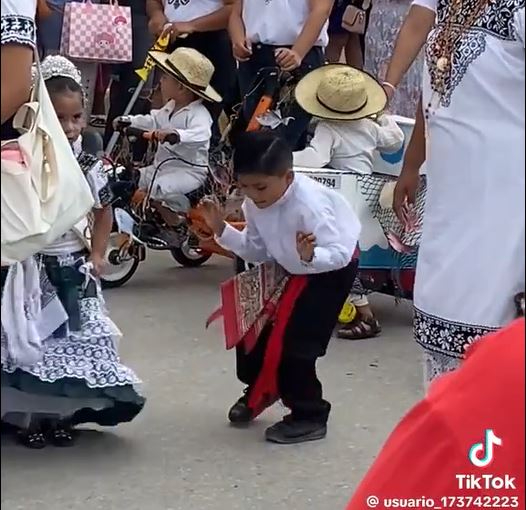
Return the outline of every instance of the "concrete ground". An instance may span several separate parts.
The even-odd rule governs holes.
[[[278,404],[245,431],[228,427],[225,412],[242,391],[233,371],[233,354],[224,350],[219,324],[205,332],[204,321],[218,303],[218,283],[230,274],[230,266],[215,258],[202,268],[191,270],[178,267],[167,254],[149,254],[148,260],[126,286],[106,293],[112,316],[125,334],[120,346],[123,359],[144,379],[144,392],[148,398],[144,411],[134,422],[109,430],[91,430],[83,432],[72,449],[47,448],[40,451],[32,451],[16,445],[10,437],[2,437],[1,472],[1,508],[12,510],[341,510],[392,427],[421,393],[421,369],[418,349],[411,339],[411,311],[408,302],[395,307],[393,299],[373,295],[372,301],[385,332],[380,338],[354,342],[333,340],[328,354],[319,364],[327,398],[334,403],[329,432],[325,440],[304,445],[280,446],[264,443],[263,431],[285,412]]]

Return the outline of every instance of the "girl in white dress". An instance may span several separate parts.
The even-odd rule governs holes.
[[[395,208],[401,214],[409,197],[410,203],[418,178],[418,169],[425,158],[428,180],[423,232],[419,252],[415,292],[415,338],[425,351],[425,376],[427,381],[458,366],[467,346],[484,334],[508,324],[516,314],[515,297],[524,290],[525,208],[524,96],[525,78],[525,0],[465,0],[458,2],[447,0],[428,0],[437,15],[437,24],[427,43],[423,87],[423,109],[419,110],[414,133],[406,154],[405,164],[395,192]]]

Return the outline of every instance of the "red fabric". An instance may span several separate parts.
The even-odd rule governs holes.
[[[268,341],[261,370],[256,381],[249,394],[248,406],[253,412],[253,417],[257,416],[267,407],[279,399],[278,378],[278,370],[283,349],[283,343],[286,327],[289,320],[296,301],[306,287],[307,281],[307,277],[303,276],[293,276],[289,280],[279,302],[274,318],[274,323]]]
[[[387,498],[434,498],[435,508],[524,508],[525,476],[524,472],[525,428],[525,333],[524,318],[474,344],[462,366],[456,371],[439,378],[431,387],[426,397],[407,414],[391,434],[376,460],[360,484],[346,510],[395,507]],[[494,447],[493,461],[487,467],[477,467],[470,462],[468,454],[472,445],[483,442],[486,429],[491,429],[502,441],[502,445]],[[484,475],[513,478],[514,488],[485,488],[490,478]],[[470,475],[473,488],[462,487],[456,475]],[[370,497],[378,498],[378,505],[367,504]],[[465,498],[481,498],[492,496],[496,499],[469,500]],[[455,500],[440,500],[447,496],[464,498]]]

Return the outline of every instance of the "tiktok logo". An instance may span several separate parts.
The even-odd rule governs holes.
[[[484,442],[476,443],[472,445],[469,451],[468,458],[473,465],[477,467],[486,467],[492,462],[494,454],[494,445],[501,446],[502,444],[502,439],[495,435],[492,429],[485,429],[485,435]]]

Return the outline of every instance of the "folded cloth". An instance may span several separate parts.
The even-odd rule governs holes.
[[[247,353],[255,344],[263,328],[273,314],[290,277],[284,269],[274,262],[268,262],[256,266],[229,279],[221,284],[220,290],[222,306],[210,316],[207,322],[207,327],[219,317],[223,317],[225,341],[227,350],[243,342]]]
[[[3,291],[1,307],[1,321],[7,340],[7,352],[9,357],[19,365],[31,365],[39,361],[42,355],[42,340],[38,328],[41,312],[41,295],[39,270],[35,259],[31,257],[23,262],[17,262],[10,266]]]

